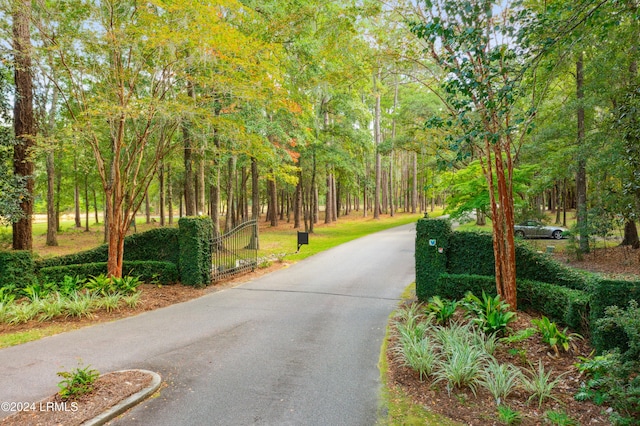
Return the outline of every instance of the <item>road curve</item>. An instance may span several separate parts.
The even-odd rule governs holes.
[[[0,350],[0,401],[32,401],[56,392],[57,370],[75,368],[79,359],[102,372],[131,368],[147,369],[159,373],[167,384],[158,397],[146,401],[112,423],[122,425],[370,425],[375,424],[380,384],[377,363],[388,315],[397,303],[403,288],[415,279],[414,264],[415,224],[373,234],[321,253],[281,270],[236,287],[207,295],[198,299],[111,323],[98,325],[10,348]]]

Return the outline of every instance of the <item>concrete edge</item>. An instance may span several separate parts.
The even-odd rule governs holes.
[[[131,370],[120,370],[113,373],[129,371],[136,371],[151,375],[152,379],[151,383],[146,387],[118,403],[92,419],[82,423],[82,426],[101,426],[139,403],[157,391],[161,385],[161,379],[160,375],[152,371],[137,369]]]

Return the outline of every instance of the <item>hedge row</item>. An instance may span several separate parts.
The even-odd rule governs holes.
[[[178,237],[180,230],[177,228],[157,228],[142,233],[130,235],[125,238],[124,249],[124,261],[152,261],[169,262],[177,264],[179,260]],[[106,262],[108,258],[108,246],[104,244],[93,249],[73,254],[40,260],[36,262],[37,268],[44,268],[58,266],[102,262]]]
[[[547,283],[528,280],[517,280],[517,292],[518,306],[519,310],[531,309],[542,313],[554,321],[560,322],[585,335],[589,333],[589,303],[590,297],[587,292],[568,288]],[[433,293],[448,298],[456,300],[462,299],[468,291],[478,296],[483,292],[494,297],[497,293],[496,288],[495,277],[483,275],[455,274],[442,274],[438,280]]]
[[[169,262],[149,261],[123,261],[123,276],[136,276],[142,281],[148,283],[169,284],[176,283],[179,279],[179,275],[177,267],[174,263]],[[40,275],[44,281],[51,282],[62,282],[65,276],[77,276],[81,278],[88,278],[107,273],[107,262],[94,262],[81,264],[46,267],[40,269]]]
[[[495,262],[494,257],[492,235],[480,232],[455,232],[451,235],[447,259],[447,271],[454,274],[495,275]],[[516,240],[516,274],[518,278],[526,279],[554,284],[580,290],[585,290],[590,286],[586,276],[559,263],[548,256],[533,249],[524,241]]]
[[[33,258],[30,251],[11,251],[7,252],[0,252],[0,288],[9,285],[16,285],[19,289],[27,286],[33,282],[35,278],[34,265]]]
[[[603,317],[608,306],[627,307],[630,300],[640,301],[640,282],[603,280],[594,274],[577,272],[532,249],[526,242],[516,240],[516,257],[518,300],[519,308],[533,309],[586,335],[591,333],[591,340],[598,353],[618,346],[624,351],[628,345],[626,335],[620,330],[602,332],[596,329],[595,324],[598,319]],[[418,222],[416,242],[416,292],[419,299],[423,301],[434,295],[459,299],[469,290],[478,295],[484,291],[489,294],[496,295],[493,247],[491,234],[475,232],[451,232],[448,221],[422,219]],[[444,247],[443,253],[439,253],[428,243],[430,239],[437,239],[437,247]]]
[[[425,300],[432,295],[429,288],[432,283],[437,282],[439,276],[447,271],[447,254],[452,233],[449,221],[444,219],[419,219],[416,226],[416,245],[415,249],[416,263],[416,291],[417,295],[420,300]]]
[[[184,217],[179,219],[179,226],[180,230],[178,243],[179,249],[179,265],[181,282],[186,285],[199,286],[203,286],[209,284],[211,280],[211,273],[213,242],[213,224],[210,218],[206,217]]]

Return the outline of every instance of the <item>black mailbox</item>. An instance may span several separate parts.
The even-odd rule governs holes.
[[[302,232],[298,231],[297,236],[298,251],[299,251],[301,246],[306,244],[307,246],[309,243],[309,233],[307,232]]]

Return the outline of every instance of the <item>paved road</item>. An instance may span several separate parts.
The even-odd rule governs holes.
[[[404,287],[414,280],[414,225],[408,225],[368,236],[340,246],[253,281],[188,302],[111,323],[99,325],[7,349],[0,350],[0,401],[18,401],[39,399],[56,391],[56,371],[76,367],[78,358],[102,372],[128,368],[142,368],[158,372],[167,384],[158,397],[145,401],[114,423],[124,425],[371,425],[375,423],[380,384],[377,364],[388,315],[393,310]]]

